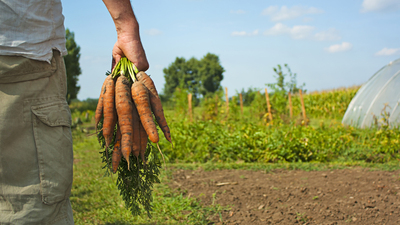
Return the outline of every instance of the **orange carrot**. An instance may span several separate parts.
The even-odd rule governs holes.
[[[122,156],[121,149],[121,133],[119,127],[118,127],[116,136],[115,141],[114,148],[112,154],[112,169],[113,173],[116,173],[117,170]]]
[[[143,83],[149,91],[150,103],[153,113],[156,119],[159,126],[163,132],[166,139],[170,142],[171,142],[171,137],[170,130],[168,126],[165,118],[161,100],[155,87],[154,83],[150,77],[144,72],[140,71],[136,76],[138,80],[139,81]]]
[[[115,108],[115,92],[114,81],[111,77],[111,75],[110,74],[108,79],[107,77],[107,81],[105,85],[103,97],[103,110],[104,114],[103,125],[103,135],[105,139],[107,149],[111,142],[113,137],[115,125],[117,120]]]
[[[139,132],[140,127],[139,126],[141,122],[140,123],[140,118],[135,105],[133,105],[133,110],[132,114],[133,118],[132,123],[133,128],[132,137],[132,151],[135,156],[138,157],[140,153],[140,130]]]
[[[100,122],[101,118],[103,115],[103,97],[105,89],[105,84],[106,86],[107,81],[109,78],[109,76],[107,76],[102,86],[101,91],[98,102],[95,113],[95,122],[96,130],[97,132],[98,123]]]
[[[144,164],[146,163],[145,158],[145,153],[147,146],[148,140],[148,136],[142,124],[143,123],[139,123],[140,129],[139,128],[140,134],[140,155],[142,160]]]
[[[128,79],[123,76],[118,76],[116,83],[116,108],[118,116],[118,124],[120,128],[121,134],[121,151],[124,157],[128,163],[128,170],[129,168],[129,157],[131,152],[132,144],[132,135],[133,131],[132,120],[133,104],[130,89],[130,84]]]
[[[136,106],[141,122],[146,132],[150,139],[153,143],[158,143],[159,139],[159,138],[156,126],[153,120],[153,118],[150,104],[149,99],[149,92],[145,86],[139,81],[137,81],[132,84],[131,91],[133,93],[132,97]]]
[[[153,80],[145,73],[146,72],[141,71],[136,75],[137,80],[141,82],[147,87],[149,91],[155,95],[155,96],[159,98],[159,96],[154,84]]]

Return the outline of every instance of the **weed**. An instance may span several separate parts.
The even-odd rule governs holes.
[[[216,192],[212,194],[212,205],[214,205],[216,198],[216,196],[217,192]]]
[[[296,219],[299,223],[300,222],[306,223],[308,221],[308,217],[304,214],[306,213],[301,213],[297,212],[296,215]]]

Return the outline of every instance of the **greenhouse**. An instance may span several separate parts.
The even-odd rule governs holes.
[[[372,126],[376,126],[380,127],[384,126],[394,128],[400,127],[400,105],[399,107],[400,99],[400,59],[398,59],[385,66],[373,75],[359,90],[350,103],[341,123],[356,127],[367,128]]]

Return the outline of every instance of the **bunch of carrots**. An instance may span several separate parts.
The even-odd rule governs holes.
[[[103,83],[95,115],[96,129],[102,118],[102,132],[105,142],[106,149],[113,145],[112,158],[112,170],[114,174],[117,170],[122,156],[127,160],[129,169],[130,158],[131,153],[139,159],[139,155],[144,163],[146,163],[145,156],[148,140],[158,145],[159,137],[153,115],[158,125],[164,134],[166,139],[171,142],[170,130],[166,121],[161,101],[152,79],[143,71],[139,72],[133,63],[124,57],[115,66]]]

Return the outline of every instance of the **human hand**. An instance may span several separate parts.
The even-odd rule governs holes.
[[[123,57],[127,57],[137,68],[140,71],[145,71],[149,68],[149,64],[143,47],[141,43],[140,39],[130,36],[119,36],[117,41],[114,46],[112,52],[113,59],[113,63],[112,67],[114,67],[117,62]]]

